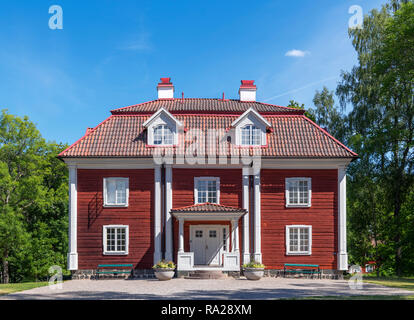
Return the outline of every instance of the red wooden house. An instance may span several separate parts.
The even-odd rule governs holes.
[[[302,110],[256,102],[256,87],[253,81],[243,80],[239,90],[240,100],[208,99],[174,97],[174,87],[169,78],[162,78],[157,87],[158,99],[143,103],[113,110],[111,116],[95,127],[87,130],[84,136],[58,156],[68,164],[70,191],[68,268],[79,273],[95,270],[98,264],[119,263],[132,263],[137,272],[147,272],[160,259],[174,260],[180,273],[213,267],[225,271],[239,271],[242,264],[254,260],[263,262],[269,270],[281,270],[285,263],[319,264],[326,273],[347,270],[346,226],[346,167],[357,155],[305,116]]]

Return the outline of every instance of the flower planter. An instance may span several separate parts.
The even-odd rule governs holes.
[[[161,268],[156,268],[155,270],[154,268],[154,273],[157,279],[161,281],[171,280],[174,276],[175,272],[175,269]]]
[[[264,274],[264,268],[244,268],[244,274],[248,280],[258,280],[262,278]]]

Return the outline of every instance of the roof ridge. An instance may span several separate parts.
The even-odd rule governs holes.
[[[119,113],[129,108],[138,108],[147,104],[151,103],[164,102],[168,102],[191,101],[206,101],[229,102],[233,102],[248,106],[249,105],[256,104],[264,106],[268,106],[274,108],[283,109],[287,111],[292,111],[304,114],[305,110],[299,109],[283,106],[271,104],[259,101],[242,101],[239,99],[232,99],[212,98],[206,98],[188,97],[183,98],[161,99],[156,99],[140,103],[118,108],[109,111],[113,114]],[[266,111],[269,112],[284,112],[280,110],[275,110],[273,111]],[[132,112],[137,113],[141,111],[133,110]],[[255,106],[250,106],[253,107]]]

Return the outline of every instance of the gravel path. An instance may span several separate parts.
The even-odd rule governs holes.
[[[135,280],[73,280],[63,283],[63,288],[53,290],[48,287],[41,287],[0,297],[0,299],[225,299],[271,299],[316,296],[339,296],[362,295],[414,295],[413,291],[404,290],[365,283],[362,290],[350,290],[347,281],[339,280],[328,280],[280,278],[263,278],[258,281],[249,281],[243,278],[237,279],[230,278],[222,280],[200,280],[174,279],[170,281],[159,281],[155,279]]]

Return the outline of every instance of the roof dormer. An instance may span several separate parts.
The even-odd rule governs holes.
[[[271,124],[258,113],[258,112],[251,108],[250,108],[245,112],[230,125],[234,128],[235,138],[235,144],[242,146],[262,146],[267,144],[266,138],[266,134],[267,128],[271,128]]]
[[[178,144],[178,133],[179,129],[183,126],[181,122],[176,119],[172,114],[163,108],[161,108],[142,124],[147,130],[147,144],[154,146],[170,146]]]

